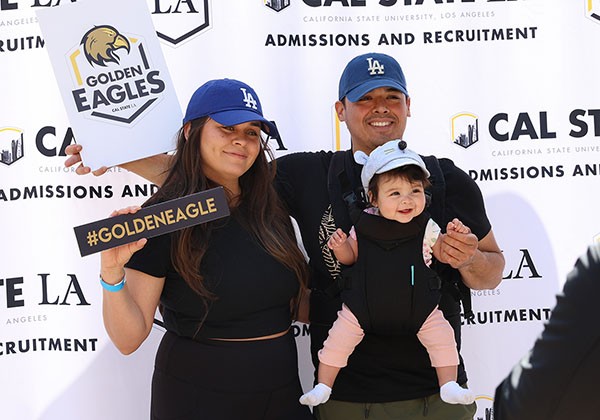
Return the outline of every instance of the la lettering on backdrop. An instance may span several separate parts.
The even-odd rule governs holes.
[[[595,40],[600,36],[600,2],[589,0],[447,0],[211,0],[147,0],[147,4],[181,107],[201,83],[214,78],[238,78],[258,89],[266,114],[277,121],[283,139],[272,144],[277,156],[297,151],[348,148],[347,130],[334,115],[338,79],[346,62],[357,54],[373,51],[394,55],[405,69],[412,108],[404,140],[421,153],[450,157],[480,185],[497,239],[507,260],[503,281],[495,290],[472,292],[475,319],[464,323],[463,354],[478,407],[476,418],[491,419],[492,396],[496,384],[534,341],[555,302],[555,296],[578,255],[600,237],[596,191],[600,174],[600,99],[597,77],[600,67]],[[117,167],[102,177],[82,177],[63,167],[65,146],[77,140],[77,133],[69,122],[35,13],[42,8],[69,6],[69,0],[9,0],[0,2],[0,194],[2,247],[0,272],[0,400],[4,419],[147,419],[153,357],[163,331],[156,327],[141,348],[131,356],[119,355],[102,328],[98,254],[81,257],[71,229],[108,216],[113,209],[144,202],[157,187]],[[312,380],[306,325],[294,325],[300,352],[301,377],[306,388]],[[97,405],[99,389],[112,403]],[[130,73],[118,82],[134,82],[139,75]],[[112,84],[108,75],[102,89]],[[81,0],[82,6],[99,0]]]

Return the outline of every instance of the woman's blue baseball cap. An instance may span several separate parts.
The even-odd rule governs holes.
[[[388,55],[379,53],[369,53],[355,57],[348,63],[343,72],[339,84],[339,100],[341,101],[345,97],[352,102],[356,102],[367,93],[377,88],[384,87],[390,87],[399,90],[408,97],[408,93],[406,85],[406,80],[401,67],[397,61],[392,57]]]
[[[263,129],[270,137],[280,137],[276,125],[263,116],[261,103],[254,89],[240,81],[226,78],[211,80],[205,83],[196,90],[189,101],[183,121],[183,125],[195,119],[207,116],[219,123],[227,126],[231,126],[251,121],[260,121]]]

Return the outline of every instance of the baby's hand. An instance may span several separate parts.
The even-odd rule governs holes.
[[[338,228],[332,235],[329,239],[327,243],[328,247],[331,249],[337,248],[341,246],[345,243],[347,239],[347,235],[341,230],[343,229]]]
[[[454,231],[458,233],[468,234],[471,233],[471,232],[470,228],[463,224],[459,219],[455,218],[453,220],[448,223],[446,231]]]

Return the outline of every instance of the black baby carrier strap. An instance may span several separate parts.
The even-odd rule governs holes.
[[[362,186],[360,175],[354,162],[353,154],[351,150],[345,151],[338,151],[333,154],[329,168],[328,177],[328,188],[332,211],[336,226],[340,228],[347,233],[354,224],[360,213],[366,206],[366,198]]]
[[[445,227],[450,220],[445,210],[446,200],[445,196],[446,188],[446,182],[438,159],[434,156],[421,156],[427,167],[430,173],[430,181],[432,185],[429,191],[425,192],[429,195],[428,202],[430,204],[427,209],[433,220],[437,222],[441,227]],[[458,302],[462,302],[463,312],[466,319],[471,319],[474,315],[472,310],[471,295],[470,289],[463,283],[459,272],[448,265],[439,263],[434,260],[434,267],[442,279],[443,291],[448,293]]]
[[[432,186],[425,192],[428,206],[427,210],[431,216],[431,218],[441,226],[444,222],[446,217],[445,210],[445,196],[446,184],[444,176],[438,160],[435,156],[421,156],[430,174],[429,180]]]
[[[328,175],[328,189],[332,214],[335,221],[335,225],[340,228],[347,234],[353,225],[366,205],[366,201],[360,179],[360,173],[354,162],[352,150],[334,152],[329,166]],[[329,287],[322,292],[329,297],[339,297],[342,290],[346,287],[345,280],[341,275],[337,275]]]

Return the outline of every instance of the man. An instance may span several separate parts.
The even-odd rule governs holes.
[[[339,373],[330,401],[314,408],[320,420],[387,419],[472,419],[476,406],[451,405],[441,402],[435,371],[430,365],[428,355],[415,337],[379,337],[367,335],[348,360],[348,366]],[[330,173],[332,152],[290,154],[277,160],[279,189],[293,217],[297,220],[314,275],[312,280],[313,294],[311,301],[311,347],[314,364],[318,364],[316,353],[320,348],[341,304],[339,297],[328,293],[332,280],[341,270],[325,243],[338,226],[347,232],[350,223],[341,195],[343,188]],[[368,154],[376,147],[389,140],[402,138],[410,112],[410,102],[403,72],[397,61],[388,55],[371,53],[358,56],[349,62],[340,78],[339,99],[334,106],[340,120],[345,122],[351,136],[352,152],[360,150]],[[465,285],[474,289],[488,289],[496,287],[501,280],[504,261],[486,216],[480,191],[470,177],[447,160],[439,160],[446,183],[444,203],[437,197],[432,198],[445,206],[444,220],[436,220],[440,226],[446,226],[448,220],[458,216],[475,234],[457,234],[450,232],[446,237],[444,251],[459,259],[460,263],[455,264]],[[460,344],[460,307],[448,288],[444,294],[440,306],[453,326]],[[352,153],[345,153],[343,165],[345,175],[354,190],[360,185],[360,167],[352,158]],[[465,371],[461,366],[458,383],[466,383]]]
[[[402,139],[410,112],[410,101],[403,72],[396,60],[386,54],[370,53],[356,57],[348,63],[340,79],[339,99],[334,106],[340,120],[345,122],[351,136],[352,151],[341,152],[338,167],[333,168],[334,153],[321,151],[290,154],[277,159],[277,187],[291,214],[298,223],[313,273],[310,311],[311,327],[311,351],[314,365],[318,366],[317,353],[342,304],[334,281],[341,267],[325,243],[338,226],[347,232],[351,223],[343,197],[347,183],[354,192],[360,187],[360,166],[353,161],[352,153],[360,150],[368,154],[376,147],[390,140]],[[425,350],[415,336],[375,336],[367,334],[339,375],[329,402],[315,408],[315,413],[320,420],[386,419],[472,420],[476,405],[449,405],[441,401],[436,375]],[[447,233],[444,238],[442,253],[459,261],[447,269],[448,274],[459,273],[463,283],[471,289],[494,289],[501,281],[504,260],[486,215],[480,190],[471,178],[447,159],[440,159],[439,164],[445,185],[442,196],[433,197],[432,214],[440,226],[445,226],[455,216],[471,228],[472,234]],[[125,164],[126,168],[160,185],[168,160],[167,154]],[[460,307],[455,287],[449,283],[443,291],[440,307],[454,328],[457,342],[460,348]],[[73,155],[65,162],[68,167],[78,162],[80,147],[72,144],[66,152]],[[461,362],[458,382],[463,385],[467,379]],[[78,167],[76,173],[88,173],[90,168]],[[431,174],[441,172],[431,168]]]

